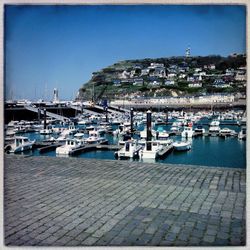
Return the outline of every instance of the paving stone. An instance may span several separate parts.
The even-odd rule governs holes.
[[[150,164],[135,162],[69,158],[25,157],[14,155],[5,155],[4,178],[5,184],[4,201],[5,223],[5,244],[9,246],[120,246],[187,246],[243,246],[246,241],[245,210],[246,212],[246,174],[244,169],[210,168],[197,166]]]

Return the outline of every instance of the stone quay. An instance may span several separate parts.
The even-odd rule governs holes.
[[[102,160],[75,158],[41,157],[10,155],[4,155],[4,243],[8,246],[246,246],[246,173],[245,169],[163,164],[153,164],[136,162],[112,160]]]

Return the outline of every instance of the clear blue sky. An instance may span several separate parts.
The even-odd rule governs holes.
[[[184,55],[186,47],[191,45],[191,55],[209,55],[214,54],[226,56],[233,52],[246,53],[246,10],[244,6],[230,5],[225,6],[211,5],[198,6],[170,5],[104,6],[31,6],[13,5],[5,7],[5,61],[6,73],[5,77],[6,89],[6,97],[36,99],[43,98],[48,100],[52,99],[53,88],[58,88],[60,99],[71,99],[75,96],[80,86],[91,78],[91,73],[114,63],[119,60],[129,59],[166,57]]]

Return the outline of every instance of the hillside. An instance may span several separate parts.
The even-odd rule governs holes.
[[[197,57],[177,57],[152,59],[148,58],[139,60],[128,60],[120,61],[97,72],[93,72],[91,79],[80,88],[77,99],[86,100],[92,100],[97,101],[101,99],[129,98],[138,97],[148,97],[153,96],[157,97],[208,94],[221,92],[226,93],[246,93],[246,59],[245,55],[233,55],[228,57],[215,56]]]

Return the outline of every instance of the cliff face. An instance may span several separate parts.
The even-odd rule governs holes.
[[[189,94],[202,94],[218,92],[246,92],[244,80],[240,82],[235,80],[235,76],[238,70],[243,70],[242,67],[246,66],[246,57],[242,55],[232,57],[211,56],[201,57],[192,57],[188,58],[182,57],[160,58],[154,59],[149,58],[137,60],[130,60],[120,61],[97,72],[93,72],[91,79],[80,88],[77,99],[84,100],[91,100],[98,101],[102,99],[128,98],[157,96],[161,97],[168,96],[181,96]],[[214,83],[216,80],[223,81],[224,85],[215,86]]]

